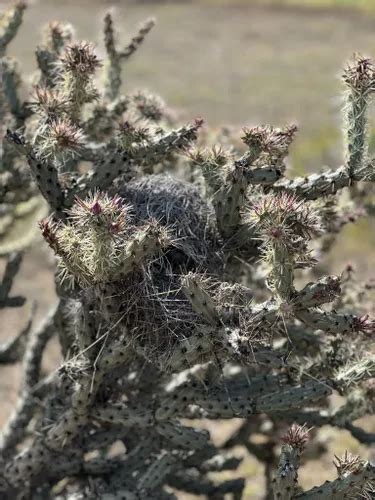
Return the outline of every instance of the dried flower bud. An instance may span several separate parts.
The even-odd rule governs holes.
[[[364,463],[359,456],[353,455],[346,450],[344,456],[340,458],[335,455],[336,461],[333,462],[337,470],[338,475],[340,478],[344,478],[349,474],[354,473],[362,468]]]
[[[264,236],[279,239],[284,238],[286,243],[288,239],[292,242],[296,242],[296,238],[305,239],[309,239],[320,231],[320,221],[317,213],[313,210],[312,206],[304,202],[293,195],[284,193],[278,196],[271,195],[263,197],[251,207],[252,209],[248,217],[248,222],[259,230]]]
[[[375,89],[375,78],[374,67],[370,58],[368,58],[358,55],[356,55],[353,62],[349,64],[345,69],[343,75],[343,80],[349,88],[350,88],[361,93],[373,92]]]
[[[35,93],[34,95],[35,101],[30,103],[31,109],[38,114],[45,115],[49,118],[55,119],[63,113],[67,113],[69,106],[68,100],[61,94],[57,91],[44,87],[39,86],[35,88]]]
[[[123,231],[126,225],[128,218],[129,207],[125,205],[123,199],[118,196],[113,198],[99,191],[84,200],[76,197],[76,203],[68,213],[70,218],[78,225],[81,227],[86,227],[91,224],[94,219],[97,225],[99,220],[101,221],[104,229],[111,234],[117,234]],[[95,219],[91,216],[96,216]],[[98,215],[100,218],[98,221]]]
[[[60,60],[62,65],[66,71],[82,77],[87,78],[94,74],[95,72],[101,65],[95,53],[92,45],[85,42],[74,44],[68,46]]]
[[[244,129],[244,135],[241,140],[250,148],[254,148],[272,154],[281,154],[286,155],[289,147],[294,138],[295,134],[297,130],[297,126],[293,124],[284,128],[275,128],[267,125],[263,126],[254,127],[250,129]]]
[[[94,215],[98,215],[102,212],[102,208],[99,202],[96,200],[91,207],[91,211]]]
[[[42,232],[42,235],[52,250],[57,254],[59,250],[59,246],[57,236],[57,231],[58,227],[56,223],[51,216],[49,218],[41,220],[39,223],[39,226]]]
[[[312,429],[308,429],[305,423],[302,427],[296,424],[293,424],[284,436],[282,436],[281,441],[285,444],[287,444],[295,448],[301,453],[303,452],[309,439],[309,433]]]
[[[133,101],[136,107],[136,108],[143,117],[157,122],[161,120],[163,116],[164,112],[165,105],[161,98],[157,96],[144,92],[137,92],[133,97]]]
[[[352,327],[354,331],[361,332],[366,334],[370,336],[374,334],[375,332],[375,320],[370,318],[368,313],[360,317],[356,317],[353,319],[353,323]]]
[[[82,130],[67,120],[59,120],[52,123],[49,128],[49,139],[51,142],[51,151],[59,152],[73,156],[79,152],[83,146],[84,142],[84,138]]]

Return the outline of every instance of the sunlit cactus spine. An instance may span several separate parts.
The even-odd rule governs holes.
[[[245,479],[233,474],[245,456],[237,454],[240,445],[264,464],[267,500],[373,498],[375,469],[369,461],[347,453],[336,460],[337,478],[305,491],[299,479],[299,467],[312,457],[319,459],[326,450],[317,440],[319,427],[328,425],[348,432],[365,447],[374,443],[375,436],[355,421],[375,413],[372,300],[374,283],[360,284],[350,266],[339,276],[323,276],[318,267],[343,225],[373,212],[374,161],[368,157],[367,112],[375,86],[375,73],[371,60],[357,55],[344,71],[345,163],[338,168],[298,179],[287,179],[286,157],[297,130],[296,125],[246,127],[241,142],[230,136],[224,145],[215,144],[215,134],[204,127],[201,117],[179,126],[160,98],[142,90],[122,96],[122,65],[134,54],[155,23],[149,20],[122,50],[111,13],[104,16],[105,61],[100,61],[91,42],[75,40],[72,26],[51,22],[36,53],[38,68],[28,102],[22,102],[17,88],[23,83],[15,62],[5,53],[22,20],[25,4],[16,2],[0,19],[2,144],[0,176],[0,252],[6,259],[0,287],[0,308],[23,307],[26,299],[11,290],[34,232],[14,231],[25,220],[39,230],[55,259],[56,299],[44,321],[34,327],[33,309],[24,330],[0,347],[0,363],[23,362],[19,401],[0,435],[0,497],[6,499],[172,499],[186,493],[211,499],[248,498]],[[216,444],[201,420],[242,419],[225,443]],[[47,342],[56,335],[63,361],[53,373],[42,374],[41,365]],[[338,404],[332,402],[332,394],[342,396]],[[212,472],[225,473],[213,479]]]

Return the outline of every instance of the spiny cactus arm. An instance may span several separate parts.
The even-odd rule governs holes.
[[[229,392],[235,394],[240,394],[247,390],[253,397],[261,396],[266,393],[275,392],[282,389],[287,382],[287,378],[281,374],[274,375],[267,373],[263,373],[260,375],[253,375],[251,368],[249,373],[246,372],[249,367],[244,367],[237,375],[227,376],[225,381]]]
[[[117,458],[97,457],[90,460],[84,460],[82,450],[67,450],[63,453],[55,453],[47,448],[39,441],[35,443],[36,450],[26,450],[26,453],[20,454],[16,467],[11,466],[7,466],[5,476],[13,488],[24,492],[24,484],[20,480],[20,471],[28,470],[28,481],[34,489],[48,480],[53,483],[70,476],[82,475],[93,476],[100,475],[104,473],[108,474],[118,469],[122,466],[123,461],[122,457]],[[11,487],[8,492],[11,493]]]
[[[361,428],[352,424],[351,422],[346,422],[345,425],[345,429],[349,431],[355,439],[356,439],[361,443],[368,445],[375,445],[375,433],[373,432],[368,432]]]
[[[202,325],[196,328],[197,333],[193,334],[180,342],[168,356],[165,363],[165,369],[172,372],[186,369],[195,365],[209,362],[224,363],[228,361],[243,363],[249,365],[259,365],[281,367],[283,363],[282,358],[283,354],[274,350],[261,342],[252,345],[247,335],[236,328],[213,327],[213,326]]]
[[[371,391],[365,391],[366,384],[362,384],[362,385],[354,389],[346,394],[346,400],[344,404],[338,407],[334,414],[334,421],[337,426],[345,427],[347,422],[353,422],[360,418],[374,413],[374,407],[373,398]]]
[[[90,288],[81,292],[81,308],[80,315],[81,315],[79,327],[75,329],[75,337],[81,353],[84,352],[85,356],[91,360],[94,361],[97,355],[97,350],[93,344],[95,340],[98,330],[98,324],[95,312],[95,303],[93,290]],[[70,339],[62,339],[65,345]]]
[[[56,79],[56,55],[49,50],[45,47],[38,46],[35,53],[38,66],[41,73],[40,79],[39,83],[49,88],[52,88]]]
[[[188,403],[193,403],[201,407],[208,418],[221,418],[225,419],[234,417],[245,418],[251,415],[262,413],[271,413],[282,411],[290,411],[301,406],[307,401],[316,401],[323,398],[331,393],[331,389],[324,384],[317,382],[308,383],[290,387],[285,386],[275,392],[272,388],[269,394],[257,395],[252,396],[251,389],[234,394],[231,394],[225,386],[220,388],[214,387],[196,393],[192,401],[182,399],[179,413],[181,417],[185,415],[183,409]],[[161,409],[157,415],[165,412]]]
[[[224,179],[220,188],[215,192],[213,200],[219,229],[223,236],[228,238],[234,234],[238,228],[241,218],[241,211],[245,203],[246,191],[249,185],[250,179],[255,180],[259,174],[253,173],[252,168],[253,163],[257,160],[262,151],[261,140],[254,142],[253,148],[239,159],[234,162],[231,169]],[[265,179],[268,179],[266,174]],[[263,169],[256,169],[258,171]],[[272,168],[270,170],[272,175]]]
[[[108,474],[122,466],[122,458],[115,458],[99,457],[89,460],[84,460],[82,450],[76,450],[74,449],[66,450],[62,453],[56,453],[45,447],[41,440],[37,440],[34,444],[33,448],[26,449],[23,453],[19,454],[16,463],[8,464],[5,469],[5,477],[9,483],[8,493],[12,493],[12,488],[24,492],[25,484],[36,488],[48,480],[52,482],[56,482],[66,477],[82,474],[89,476],[94,476],[99,475],[104,472]],[[25,482],[22,482],[22,472],[26,471]]]
[[[12,40],[16,35],[21,24],[23,19],[23,13],[26,7],[26,3],[23,1],[17,1],[15,5],[0,15],[0,58],[4,55],[7,47]]]
[[[94,142],[89,144],[82,153],[81,157],[88,161],[96,161],[98,157],[101,157],[100,146],[96,145],[102,141],[108,142],[108,140],[115,132],[125,112],[128,110],[130,99],[127,95],[118,97],[115,101],[105,102],[100,101],[94,105],[88,118],[82,122],[82,127],[87,137]],[[89,147],[87,147],[91,145],[91,151]]]
[[[129,477],[135,476],[134,472],[144,471],[149,464],[147,459],[154,457],[159,454],[162,447],[162,439],[151,431],[139,444],[134,444],[130,447],[125,459],[124,476]],[[124,444],[128,445],[128,440],[125,437]],[[115,477],[114,480],[120,479]],[[133,435],[132,438],[137,437]]]
[[[333,379],[335,386],[339,391],[341,395],[347,393],[348,389],[364,381],[375,378],[375,358],[369,354],[355,360],[352,360],[338,370],[335,374]]]
[[[80,468],[89,476],[94,475],[102,475],[103,473],[107,474],[115,471],[123,465],[123,457],[115,457],[111,458],[105,457],[97,457],[87,461],[82,460],[80,464]]]
[[[168,452],[162,452],[151,464],[143,475],[138,479],[137,486],[137,490],[152,490],[163,484],[164,480],[169,474],[177,464],[177,458]]]
[[[364,166],[357,170],[350,176],[346,166],[342,166],[335,170],[328,170],[320,174],[312,174],[309,176],[296,178],[292,180],[283,180],[270,186],[267,190],[274,192],[285,192],[293,194],[306,200],[315,200],[322,197],[334,194],[346,187],[350,187],[355,182],[363,181],[368,182],[375,182],[375,164],[373,159]]]
[[[264,126],[244,130],[243,142],[250,148],[241,158],[234,161],[223,181],[222,185],[213,196],[213,201],[220,232],[226,238],[232,237],[239,227],[246,197],[246,191],[249,185],[259,185],[270,186],[280,179],[282,175],[279,162],[269,161],[267,166],[253,165],[264,156],[271,158],[275,155],[282,160],[287,153],[292,137],[295,131],[293,127],[286,132],[274,129],[272,127]]]
[[[132,271],[136,267],[140,265],[148,258],[156,255],[159,251],[168,246],[171,242],[168,233],[166,229],[158,225],[156,221],[152,221],[146,226],[138,230],[127,244],[124,256],[120,264],[119,273],[121,275],[125,275]]]
[[[31,420],[38,402],[38,401],[30,392],[24,392],[18,400],[16,407],[3,427],[0,436],[0,452],[3,457],[11,456],[13,454],[16,447],[24,438],[27,427]]]
[[[324,410],[310,410],[306,411],[292,410],[289,412],[282,412],[273,414],[273,418],[278,418],[290,423],[296,422],[301,425],[307,424],[309,427],[320,428],[326,425],[348,430],[352,435],[356,439],[363,444],[370,445],[375,443],[375,433],[368,432],[361,428],[352,424],[351,420],[347,420],[342,417],[345,411],[345,404],[335,413],[330,413]],[[364,414],[359,415],[364,417]]]
[[[325,382],[313,381],[294,387],[284,387],[277,392],[269,394],[270,395],[265,394],[257,399],[256,407],[259,412],[269,412],[269,413],[288,410],[299,407],[306,403],[306,401],[313,402],[328,396],[332,393],[331,389]]]
[[[23,379],[22,386],[23,390],[31,390],[36,385],[39,380],[42,358],[45,349],[48,342],[52,337],[56,331],[56,319],[59,308],[59,302],[48,311],[48,312],[39,326],[31,335],[28,341],[25,352],[23,363]]]
[[[280,179],[282,175],[280,169],[275,167],[257,167],[253,168],[247,172],[248,184],[251,185],[257,185],[268,186],[273,184]]]
[[[155,139],[154,141],[144,145],[135,145],[131,140],[131,147],[125,148],[115,143],[109,145],[107,158],[103,159],[89,172],[78,179],[76,186],[71,189],[66,198],[65,206],[70,207],[73,203],[76,196],[83,197],[98,188],[104,191],[110,187],[115,179],[125,174],[131,178],[133,174],[133,165],[156,164],[169,154],[180,150],[188,146],[197,136],[197,132],[202,124],[202,120],[196,120],[191,124],[189,124]],[[116,152],[110,153],[111,149]]]
[[[341,291],[339,278],[335,276],[327,276],[319,279],[318,281],[309,283],[302,289],[298,291],[292,301],[294,307],[303,309],[308,308],[317,307],[323,304],[331,302],[339,296]]]
[[[284,190],[293,192],[300,197],[312,200],[326,195],[333,194],[345,187],[350,187],[354,182],[361,181],[375,182],[375,168],[373,159],[369,163],[367,158],[368,146],[367,113],[368,104],[375,90],[375,76],[373,65],[369,59],[357,55],[353,62],[348,65],[343,74],[343,80],[346,86],[344,114],[346,137],[346,161],[345,165],[335,170],[329,170],[320,174],[316,174],[303,178],[298,178],[292,181],[284,180],[270,187],[274,190]]]
[[[197,313],[202,315],[208,322],[214,326],[220,324],[220,317],[217,311],[215,303],[205,289],[202,277],[194,273],[190,273],[182,277],[182,289],[191,303],[193,308]]]
[[[139,492],[130,488],[126,488],[125,484],[114,493],[105,493],[101,495],[101,500],[140,500],[144,497],[145,491]],[[153,489],[152,493],[148,491],[147,494],[152,496],[148,497],[154,500],[177,500],[177,497],[173,493],[167,492],[162,489],[157,488]]]
[[[155,429],[161,435],[173,446],[179,449],[195,450],[203,448],[209,444],[209,435],[208,431],[185,426],[176,421],[171,420],[166,422],[163,421],[158,423]]]
[[[9,296],[14,280],[16,276],[19,271],[22,260],[22,253],[18,252],[10,255],[7,262],[2,280],[0,284],[0,308],[7,307],[18,307],[22,306],[25,302],[25,298],[20,296],[10,297]]]
[[[294,312],[295,316],[306,325],[316,330],[322,330],[329,333],[340,334],[355,332],[361,332],[370,334],[374,332],[375,325],[373,320],[369,319],[368,314],[360,317],[350,314],[339,314],[335,312],[328,312],[311,309],[312,310],[298,310]]]
[[[155,19],[151,18],[144,21],[140,27],[137,34],[133,37],[131,41],[125,48],[121,50],[119,54],[121,59],[126,59],[130,57],[139,47],[142,43],[147,35],[150,31],[155,25]]]
[[[187,338],[182,340],[168,356],[166,360],[165,367],[168,371],[175,372],[189,368],[199,363],[205,362],[209,359],[212,359],[213,353],[212,330],[208,333],[202,328],[197,333],[192,335]]]
[[[297,325],[294,323],[286,323],[286,330],[288,334],[288,339],[290,340],[291,344],[297,353],[306,354],[313,356],[318,355],[321,351],[324,339],[319,333],[312,330],[308,328],[303,324]]]
[[[299,265],[308,266],[314,262],[308,250],[307,243],[320,229],[320,221],[316,211],[295,196],[283,193],[277,196],[266,196],[254,203],[249,212],[247,222],[250,228],[254,228],[262,241],[262,257],[269,269],[267,280],[267,286],[274,291],[278,304],[287,303],[296,295],[294,284],[294,270]]]
[[[53,21],[48,24],[45,29],[44,36],[43,45],[36,48],[36,59],[41,73],[40,77],[39,84],[52,89],[56,84],[60,69],[57,63],[60,55],[66,44],[70,42],[72,37],[72,28],[70,24]]]
[[[224,166],[230,162],[229,153],[220,147],[215,147],[210,150],[202,150],[197,148],[191,151],[187,152],[188,159],[193,167],[197,166],[200,170],[203,176],[205,183],[207,192],[212,196],[221,188],[224,181]]]
[[[346,134],[346,164],[350,178],[363,167],[364,163],[367,159],[368,145],[368,127],[367,123],[368,105],[371,98],[375,90],[375,76],[373,64],[370,59],[363,57],[357,55],[351,63],[345,68],[343,76],[343,81],[346,86],[344,113],[344,127]]]
[[[371,483],[375,482],[375,466],[366,461],[362,461],[357,457],[351,457],[346,454],[342,460],[336,465],[339,471],[339,477],[333,481],[326,481],[323,485],[313,488],[306,492],[298,494],[294,497],[295,499],[310,500],[323,500],[327,499],[338,500],[357,494],[356,498],[361,498],[363,493],[363,498],[366,498],[365,493],[367,488],[371,488]]]
[[[35,307],[32,307],[30,313],[27,323],[17,336],[12,339],[4,344],[0,344],[0,363],[13,363],[21,360],[24,355],[27,342],[32,326],[35,311]]]
[[[44,443],[50,450],[63,450],[73,446],[74,440],[78,439],[80,431],[89,423],[90,411],[98,390],[103,379],[104,373],[96,366],[92,369],[90,363],[82,359],[82,365],[80,368],[73,387],[73,391],[70,400],[70,404],[66,405],[62,414],[48,429],[45,436]]]
[[[111,344],[105,347],[97,360],[96,365],[99,374],[103,373],[103,375],[116,367],[120,366],[124,363],[129,362],[134,354],[135,356],[134,350],[131,345],[127,344],[126,339],[113,340]]]
[[[247,177],[244,175],[243,168],[237,167],[225,180],[223,185],[220,190],[216,192],[214,199],[214,204],[219,230],[224,237],[228,238],[234,234],[238,228],[241,219],[240,212],[244,203],[246,190],[248,186]]]
[[[26,448],[7,463],[2,474],[8,483],[13,488],[18,488],[22,490],[25,484],[29,485],[32,478],[37,476],[43,468],[50,460],[52,454],[45,446],[42,439],[38,438],[33,442],[32,446]]]
[[[109,11],[104,18],[104,43],[108,58],[107,65],[105,68],[106,73],[105,78],[105,87],[106,97],[110,99],[115,99],[118,95],[121,84],[121,66],[116,48],[115,35],[112,16]]]
[[[8,130],[7,133],[7,138],[16,148],[20,153],[26,156],[30,169],[43,196],[57,215],[63,216],[62,212],[64,205],[64,194],[58,175],[56,168],[47,161],[38,159],[36,154],[32,147],[22,136],[15,132]]]
[[[115,146],[114,142],[108,146],[105,150],[109,156],[94,162],[94,166],[92,170],[81,176],[77,181],[76,185],[71,187],[66,196],[65,206],[68,208],[72,206],[76,197],[84,198],[91,192],[95,191],[97,189],[105,190],[109,188],[115,179],[120,176],[124,176],[126,180],[130,180],[133,176],[133,163],[131,159],[128,155],[122,155],[120,149],[118,149],[116,155],[109,153],[111,145]],[[102,155],[99,151],[98,156],[101,157]]]
[[[280,457],[278,469],[275,478],[273,482],[274,498],[281,500],[291,500],[295,498],[295,494],[298,490],[298,472],[300,457],[305,447],[308,440],[308,431],[305,426],[300,427],[300,426],[293,424],[288,431],[282,438],[283,444]]]
[[[133,159],[143,165],[150,163],[154,165],[163,160],[168,154],[185,150],[189,146],[197,139],[197,134],[203,123],[203,119],[197,117],[194,121],[175,130],[173,130],[155,138],[155,139],[148,144],[135,148],[134,152],[130,151]]]
[[[121,76],[122,62],[127,59],[136,51],[155,24],[155,20],[151,19],[147,20],[143,23],[138,32],[132,39],[128,46],[121,50],[116,47],[115,34],[113,23],[112,15],[108,12],[104,18],[104,41],[108,59],[105,69],[105,97],[110,100],[113,100],[117,98],[119,93],[122,81]]]
[[[43,443],[48,449],[57,451],[71,447],[73,442],[79,436],[79,432],[84,428],[87,423],[87,416],[84,412],[87,406],[81,405],[80,408],[69,409],[64,412],[62,416],[52,427],[48,432]],[[82,394],[84,400],[88,399],[86,394]]]
[[[59,85],[69,104],[67,112],[71,121],[74,125],[80,124],[83,107],[87,104],[96,101],[99,95],[94,83],[94,77],[97,70],[101,65],[96,55],[92,44],[85,42],[68,44],[59,59]]]
[[[6,98],[7,107],[14,117],[20,121],[20,125],[25,115],[25,110],[22,102],[21,103],[18,91],[20,86],[21,80],[17,66],[16,61],[8,57],[4,57],[0,59],[0,74],[2,78],[1,90],[4,94],[5,100]]]
[[[295,494],[298,484],[299,453],[296,449],[289,445],[282,446],[278,469],[273,487],[275,500],[292,500],[295,496]]]
[[[134,111],[139,115],[141,119],[147,120],[151,123],[159,123],[163,117],[168,124],[172,125],[174,121],[172,117],[163,100],[157,95],[152,94],[146,91],[139,91],[130,96],[130,100],[131,106],[135,108]]]
[[[152,408],[148,408],[147,405],[139,404],[134,404],[130,405],[124,404],[117,404],[109,407],[105,406],[103,408],[96,406],[91,413],[90,417],[96,420],[102,421],[114,425],[125,427],[139,427],[139,428],[152,426],[154,422],[154,418]]]
[[[233,378],[226,379],[223,387],[210,386],[209,381],[202,382],[200,374],[191,379],[168,389],[166,395],[161,398],[159,407],[155,413],[156,419],[163,421],[168,419],[175,415],[183,416],[186,407],[191,404],[195,404],[200,397],[209,399],[212,394],[213,400],[216,393],[228,401],[228,393],[237,396],[248,392],[250,398],[256,398],[267,392],[274,392],[281,389],[283,380],[279,377],[265,375],[251,378],[245,377],[239,385]],[[205,366],[206,371],[210,365],[208,362]]]
[[[97,432],[80,436],[80,445],[85,452],[94,451],[100,449],[106,449],[114,443],[119,440],[123,440],[129,432],[129,428],[122,426],[112,426],[109,428],[105,428],[104,430],[100,428]]]
[[[43,353],[47,343],[55,331],[54,324],[56,313],[59,306],[54,306],[49,312],[39,326],[28,338],[24,352],[20,395],[18,399],[17,407],[4,427],[0,439],[0,448],[3,454],[9,454],[23,438],[37,404],[38,399],[34,393],[39,377]]]
[[[156,409],[155,414],[156,419],[162,421],[166,421],[172,417],[178,415],[185,410],[188,405],[194,403],[197,390],[200,390],[200,385],[196,380],[190,383],[192,384],[185,383],[178,386],[175,389],[168,391],[166,396],[160,398],[159,408]]]

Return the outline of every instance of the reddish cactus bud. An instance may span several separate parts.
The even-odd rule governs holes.
[[[42,232],[42,235],[52,250],[56,253],[58,253],[59,247],[57,237],[57,225],[51,216],[50,218],[44,219],[39,222],[39,226]]]
[[[66,71],[79,75],[87,77],[94,74],[97,68],[101,67],[101,64],[97,57],[91,44],[84,42],[72,44],[67,47],[61,59],[61,63]]]
[[[373,91],[375,87],[375,78],[374,67],[370,58],[364,57],[359,55],[355,55],[353,62],[349,63],[345,69],[343,75],[343,81],[351,88],[360,92]]]
[[[98,215],[102,212],[102,208],[99,202],[96,200],[91,207],[91,211],[94,215]]]
[[[373,335],[375,332],[375,320],[371,319],[368,314],[365,314],[360,317],[355,317],[353,320],[353,330],[355,331],[364,333],[368,335]]]
[[[305,423],[302,427],[296,424],[293,424],[284,436],[282,436],[281,441],[285,444],[287,444],[295,448],[301,453],[303,452],[309,439],[309,433],[313,428],[308,429]]]
[[[364,462],[360,458],[360,457],[352,454],[345,450],[345,454],[341,458],[335,455],[335,460],[333,462],[337,470],[338,476],[343,477],[351,473],[355,473],[356,471],[360,470]]]

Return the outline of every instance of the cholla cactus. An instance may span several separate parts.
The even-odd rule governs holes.
[[[366,213],[357,209],[358,195],[348,188],[361,183],[369,187],[375,180],[374,161],[367,158],[366,109],[375,88],[375,73],[370,60],[358,57],[345,70],[346,163],[341,167],[300,179],[287,180],[285,160],[297,129],[294,125],[278,129],[267,125],[243,130],[243,148],[204,144],[193,150],[203,121],[199,118],[184,126],[177,126],[160,98],[140,91],[121,97],[121,66],[136,50],[154,24],[149,20],[124,50],[118,50],[111,15],[104,18],[104,39],[108,59],[101,63],[92,44],[75,40],[72,27],[50,22],[37,53],[39,71],[28,103],[21,102],[17,90],[21,80],[14,62],[3,56],[0,105],[5,124],[0,176],[2,253],[8,258],[0,288],[0,307],[23,307],[25,298],[11,295],[12,284],[22,262],[19,250],[29,243],[16,236],[4,243],[17,221],[21,204],[43,203],[46,213],[38,218],[42,235],[56,256],[56,303],[40,326],[32,329],[32,315],[25,330],[0,348],[0,363],[10,363],[23,359],[23,374],[18,405],[1,433],[0,497],[6,499],[158,499],[177,498],[180,491],[212,498],[244,498],[245,479],[212,480],[210,472],[235,470],[241,461],[230,450],[240,444],[265,464],[267,499],[373,498],[374,465],[348,454],[336,460],[338,479],[304,492],[298,480],[298,468],[317,429],[325,424],[349,431],[362,445],[374,444],[374,435],[355,425],[356,419],[374,413],[374,361],[371,351],[374,329],[370,308],[373,286],[357,283],[348,268],[341,277],[318,275],[314,267],[343,225]],[[241,427],[220,447],[211,441],[209,432],[187,422],[192,419],[227,419],[242,418]],[[3,54],[21,22],[24,4],[18,3],[0,19],[0,48]],[[53,335],[58,337],[64,361],[56,371],[43,377],[40,368],[46,344]],[[349,217],[337,200],[343,190],[352,197],[347,203],[357,217]],[[300,269],[312,279],[301,288],[297,279]],[[109,454],[113,444],[120,442],[125,446],[117,456]],[[340,393],[342,406],[332,406],[329,396]],[[253,433],[263,434],[262,445],[252,442]],[[366,208],[371,210],[370,190],[366,187]],[[104,85],[95,77],[104,72]]]

